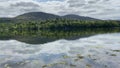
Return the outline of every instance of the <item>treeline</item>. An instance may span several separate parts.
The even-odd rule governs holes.
[[[69,38],[75,36],[82,36],[80,37],[84,36],[82,37],[96,34],[111,33],[113,33],[120,32],[120,28],[95,28],[97,29],[91,28],[88,29],[86,28],[79,30],[51,30],[53,31],[47,30],[10,30],[6,31],[8,30],[4,31],[0,31],[0,38],[3,37],[13,38],[14,37],[18,38],[19,37],[35,37],[40,38],[38,37],[51,38],[58,38],[56,39],[63,38]]]
[[[42,44],[48,42],[50,42],[61,39],[73,40],[85,37],[87,37],[98,34],[111,33],[115,33],[120,32],[120,28],[99,28],[93,29],[95,28],[88,28],[90,29],[86,28],[88,29],[73,30],[57,30],[53,31],[52,29],[52,31],[46,30],[10,30],[0,31],[0,40],[5,40],[14,39],[25,43],[32,44]]]
[[[80,20],[76,20],[62,19],[55,19],[53,20],[38,21],[22,21],[18,23],[16,20],[16,23],[8,23],[10,22],[6,23],[0,23],[0,31],[5,30],[69,30],[74,29],[89,28],[107,28],[116,27],[120,27],[120,22],[118,21],[113,21],[99,20],[91,20],[89,21],[85,20],[87,21]]]

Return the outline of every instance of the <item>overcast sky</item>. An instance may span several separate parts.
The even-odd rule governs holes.
[[[29,12],[39,12],[37,11],[51,13],[61,15],[71,14],[75,14],[83,16],[87,16],[101,19],[120,19],[120,0],[0,0],[0,17],[14,17],[21,14]]]

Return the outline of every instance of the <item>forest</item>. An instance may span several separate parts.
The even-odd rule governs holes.
[[[120,22],[118,21],[116,21],[112,20],[114,21],[110,20],[77,20],[63,19],[53,19],[51,20],[37,21],[38,20],[34,21],[29,21],[31,20],[25,21],[21,21],[17,22],[16,20],[16,23],[8,22],[9,23],[0,22],[0,31],[9,30],[70,30],[79,29],[77,30],[84,28],[109,28],[116,27],[120,27]]]

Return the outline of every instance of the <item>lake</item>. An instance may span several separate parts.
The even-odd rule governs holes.
[[[120,28],[102,28],[100,29],[87,29],[75,30],[69,31],[71,30],[65,31],[0,31],[0,68],[120,68],[120,60],[119,62],[120,56]]]

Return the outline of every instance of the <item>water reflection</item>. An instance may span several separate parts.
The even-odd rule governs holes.
[[[119,68],[120,66],[120,60],[119,62],[120,54],[120,33],[109,33],[105,34],[100,34],[88,37],[76,39],[77,40],[68,40],[62,39],[47,43],[41,44],[28,44],[14,40],[1,40],[0,43],[0,68]]]
[[[29,31],[22,30],[16,31],[17,30],[5,31],[0,31],[0,40],[9,40],[13,39],[14,40],[18,40],[18,41],[30,44],[43,44],[49,42],[50,42],[61,39],[72,40],[78,39],[80,38],[87,37],[98,34],[111,33],[113,33],[120,32],[120,28],[93,28],[89,29],[85,29],[73,30],[60,31],[56,30],[49,31],[51,30],[43,31],[39,31],[41,30],[37,31],[33,30]]]

